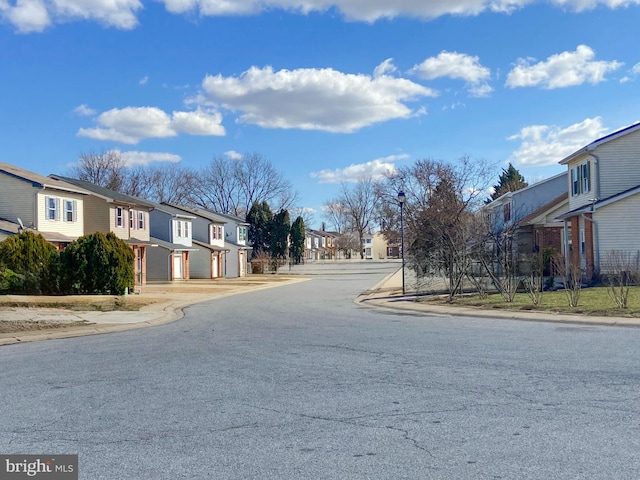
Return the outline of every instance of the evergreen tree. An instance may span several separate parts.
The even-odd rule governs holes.
[[[289,236],[291,227],[289,214],[287,210],[282,210],[273,217],[270,230],[270,248],[271,256],[276,259],[283,259],[288,256],[289,244]]]
[[[294,264],[300,264],[304,256],[305,225],[302,217],[298,216],[291,226],[290,237],[290,256]]]
[[[261,203],[255,200],[247,215],[246,220],[249,224],[248,235],[249,240],[253,248],[254,255],[264,252],[269,252],[271,245],[270,235],[271,225],[273,218],[273,214],[266,200]]]
[[[63,282],[66,292],[70,293],[91,294],[103,294],[120,295],[124,293],[126,288],[132,289],[134,282],[134,254],[130,247],[122,240],[117,238],[113,232],[106,233],[97,232],[82,237],[69,244],[62,253],[60,259],[64,274]]]
[[[498,184],[493,186],[494,190],[490,200],[488,198],[487,203],[498,198],[508,192],[513,192],[524,188],[528,186],[528,184],[518,170],[509,162],[508,168],[502,170]]]
[[[58,270],[59,254],[55,247],[40,235],[28,230],[17,235],[13,235],[0,243],[0,266],[17,274],[7,287],[12,293],[52,294],[58,292]]]

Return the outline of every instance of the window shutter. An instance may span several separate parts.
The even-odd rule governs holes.
[[[77,200],[73,200],[73,222],[77,222]]]
[[[60,218],[60,200],[61,199],[57,198],[55,200],[55,220],[59,220]]]

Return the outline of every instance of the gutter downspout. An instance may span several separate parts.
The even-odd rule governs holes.
[[[591,210],[592,218],[595,213],[595,203],[601,198],[600,177],[600,161],[598,156],[594,152],[597,147],[592,147],[592,149],[587,149],[586,154],[594,159],[596,178],[595,187],[595,197],[593,201]],[[591,222],[594,228],[594,260],[595,266],[599,271],[600,263],[599,245],[598,224],[593,218],[589,219],[583,213],[582,218]]]
[[[569,254],[570,256],[569,247],[569,238],[568,223],[567,219],[563,219],[564,242],[564,254],[565,272],[569,272]]]

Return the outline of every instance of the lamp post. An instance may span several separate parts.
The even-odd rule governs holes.
[[[401,234],[401,248],[402,268],[401,266],[402,272],[402,290],[403,296],[405,293],[405,268],[404,245],[404,239],[403,216],[403,206],[406,201],[406,196],[402,190],[398,192],[397,199],[400,206],[400,212]]]

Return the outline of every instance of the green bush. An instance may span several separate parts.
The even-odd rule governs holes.
[[[8,293],[42,294],[54,294],[59,292],[58,274],[59,254],[55,247],[44,239],[41,235],[30,231],[25,231],[17,235],[13,235],[0,243],[0,265],[2,269],[2,286]]]
[[[105,294],[120,295],[124,293],[126,288],[131,289],[134,284],[134,253],[124,241],[118,238],[111,232],[106,234],[98,232],[84,236],[69,244],[61,254],[60,259],[62,273],[61,278],[62,286],[64,293],[95,294]]]

